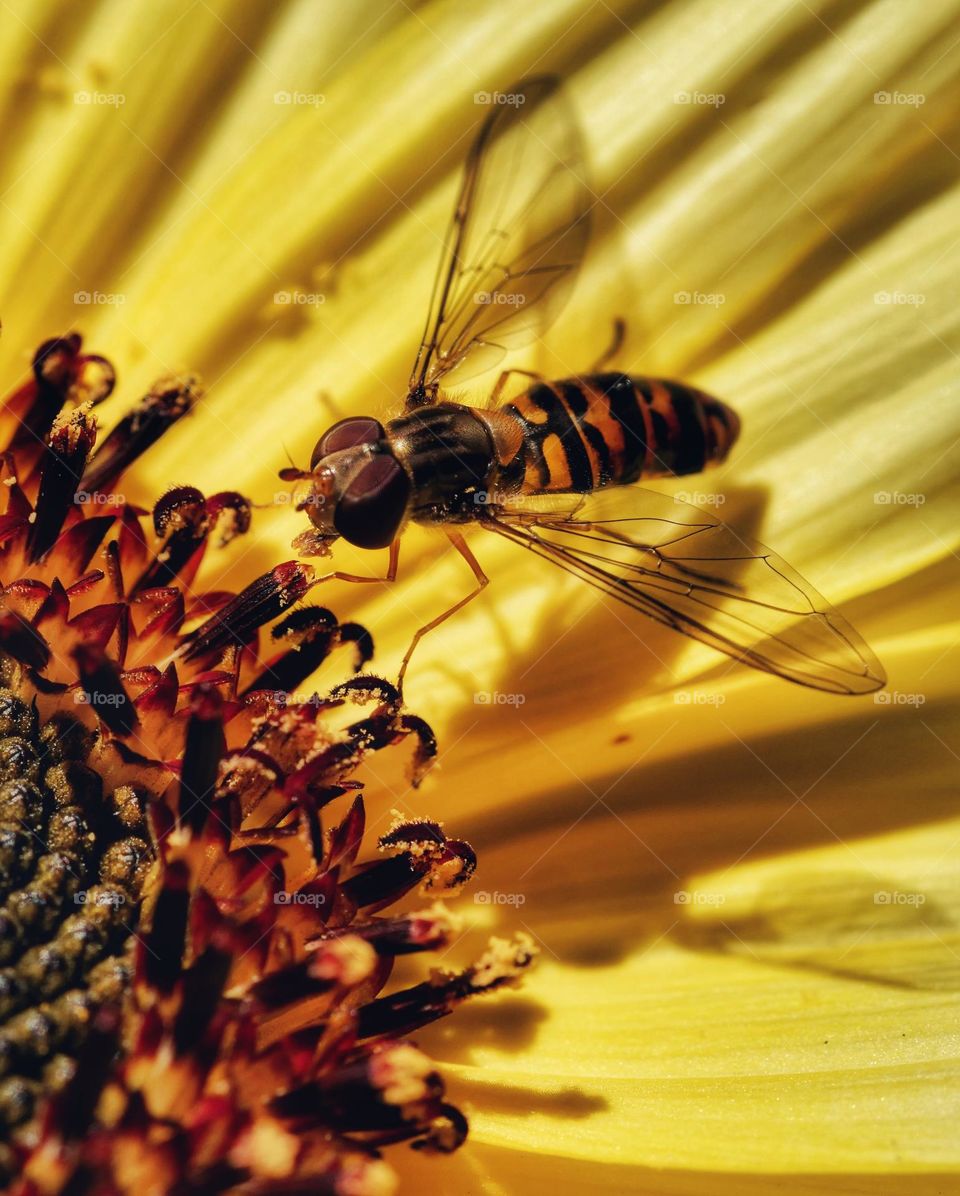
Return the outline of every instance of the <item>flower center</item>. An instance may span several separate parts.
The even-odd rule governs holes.
[[[131,944],[146,875],[154,856],[144,818],[145,803],[153,796],[126,783],[105,794],[101,776],[87,762],[95,737],[81,722],[61,713],[41,722],[35,709],[9,687],[0,688],[0,1073],[0,1126],[7,1135],[32,1117],[39,1095],[58,1091],[72,1074],[74,1060],[87,1035],[93,1011],[102,1003],[117,1001],[128,987],[132,976]]]

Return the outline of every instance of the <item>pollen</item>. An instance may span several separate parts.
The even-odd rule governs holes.
[[[373,974],[376,963],[376,953],[370,944],[360,937],[351,935],[331,942],[315,952],[310,958],[309,973],[316,978],[333,981],[344,986],[356,986]]]
[[[404,1105],[426,1098],[429,1089],[428,1078],[434,1070],[432,1063],[423,1053],[408,1044],[387,1048],[371,1059],[370,1074],[374,1085],[383,1091],[383,1099],[389,1104]]]

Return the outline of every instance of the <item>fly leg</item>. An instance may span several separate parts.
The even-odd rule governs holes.
[[[494,386],[489,399],[489,405],[492,409],[499,404],[502,393],[511,374],[517,374],[541,383],[546,380],[542,374],[530,370],[512,368],[503,371]]]
[[[616,317],[613,322],[613,335],[610,343],[591,368],[590,373],[601,373],[619,353],[623,345],[626,332],[626,323],[621,317]]]
[[[399,560],[400,542],[399,538],[390,543],[388,567],[386,576],[357,575],[340,571],[334,571],[317,578],[313,584],[317,585],[330,580],[337,580],[361,583],[391,583],[396,580]]]
[[[460,533],[448,531],[447,535],[450,541],[471,568],[477,583],[476,588],[441,614],[420,628],[415,634],[404,656],[398,676],[397,688],[402,697],[404,678],[413,653],[422,638],[478,596],[488,583],[489,579],[484,573],[482,568]]]

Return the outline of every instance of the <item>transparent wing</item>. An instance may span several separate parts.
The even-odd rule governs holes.
[[[521,499],[515,506],[491,509],[483,525],[557,564],[640,613],[751,666],[799,684],[837,694],[868,694],[885,683],[884,669],[850,624],[785,562],[765,546],[745,538],[703,510],[653,491],[631,486],[588,495],[579,500],[570,496]]]
[[[589,236],[589,193],[585,179],[582,145],[575,118],[555,78],[534,78],[505,94],[485,121],[467,157],[463,181],[439,265],[425,331],[410,380],[411,406],[429,401],[440,379],[454,385],[495,365],[507,351],[532,341],[555,319],[571,288]]]

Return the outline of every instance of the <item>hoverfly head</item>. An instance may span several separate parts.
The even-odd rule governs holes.
[[[319,533],[332,538],[338,536],[361,548],[389,547],[403,523],[411,490],[410,480],[394,455],[383,426],[375,420],[365,417],[352,417],[337,422],[319,439],[312,454],[309,474],[301,475],[309,484],[309,492],[300,504]]]

